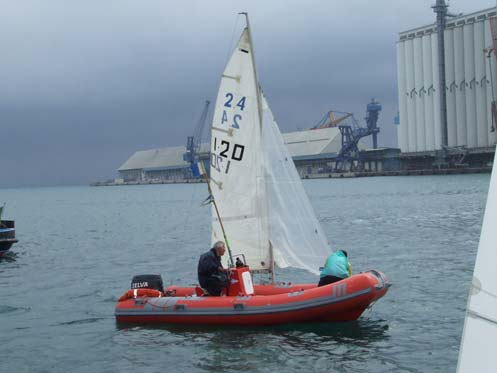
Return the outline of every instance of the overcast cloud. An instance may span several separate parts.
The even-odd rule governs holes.
[[[382,103],[380,146],[396,146],[396,131],[393,121],[397,108],[395,45],[398,32],[434,22],[433,0],[251,1],[148,1],[104,0],[66,1],[13,0],[0,2],[0,42],[2,54],[0,60],[0,186],[82,184],[115,177],[117,168],[136,150],[184,144],[187,136],[192,132],[206,99],[215,100],[220,75],[243,25],[243,18],[236,16],[239,11],[249,11],[252,26],[259,77],[282,132],[311,127],[330,109],[352,112],[362,121],[366,105],[372,96]],[[450,2],[452,12],[468,13],[495,6],[494,0],[454,0]]]

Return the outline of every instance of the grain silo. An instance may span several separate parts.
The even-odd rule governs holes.
[[[492,48],[491,18],[496,16],[496,8],[492,8],[462,16],[447,18],[444,35],[445,49],[445,57],[447,141],[449,147],[464,146],[471,149],[491,147],[496,144],[497,136],[494,119],[492,115],[492,103],[497,97],[497,73],[495,52],[488,53],[485,49]],[[439,65],[436,23],[399,33],[397,47],[398,87],[400,122],[398,129],[398,143],[402,152],[422,152],[440,149],[442,142],[442,128],[440,118],[440,98],[438,93],[439,81]]]

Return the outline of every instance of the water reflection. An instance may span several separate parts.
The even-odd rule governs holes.
[[[151,325],[153,324],[135,324],[131,325],[116,323],[117,330],[163,330],[187,338],[190,336],[200,334],[210,334],[222,336],[220,343],[233,336],[239,337],[241,335],[247,336],[270,335],[301,335],[313,334],[317,337],[328,338],[341,342],[349,340],[360,340],[373,341],[388,338],[388,332],[389,327],[386,320],[373,320],[364,318],[355,321],[339,323],[312,323],[290,324],[271,326],[252,327],[238,326],[181,325],[171,324]]]
[[[372,320],[364,318],[353,322],[338,323],[292,324],[268,327],[237,327],[233,326],[219,327],[172,325],[150,326],[151,325],[133,326],[117,325],[117,329],[127,334],[126,342],[133,349],[133,341],[143,346],[144,339],[153,339],[155,344],[171,347],[171,345],[187,347],[192,350],[197,367],[207,370],[232,369],[259,370],[263,367],[274,369],[281,365],[289,368],[293,365],[296,370],[301,363],[309,364],[310,360],[316,360],[312,363],[321,369],[335,368],[352,360],[357,363],[366,355],[385,345],[390,336],[388,323],[383,320]]]
[[[17,252],[9,251],[2,255],[1,257],[0,255],[0,263],[5,262],[14,262],[19,258],[19,254]]]

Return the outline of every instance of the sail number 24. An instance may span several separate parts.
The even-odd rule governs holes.
[[[224,140],[221,140],[215,137],[213,143],[214,147],[211,153],[211,167],[220,172],[228,173],[232,161],[242,161],[244,154],[245,146]],[[232,128],[239,129],[242,119],[242,115],[246,105],[246,96],[236,97],[233,93],[227,92],[223,102],[223,112],[221,118],[221,123],[222,125],[226,123]]]
[[[232,93],[228,92],[225,96],[224,107],[228,108],[223,110],[221,121],[221,125],[229,121],[227,112],[227,109],[239,109],[241,111],[245,110],[246,102],[246,97],[244,96],[239,99],[235,97]],[[242,119],[242,114],[234,114],[229,124],[232,128],[239,129],[240,127],[240,122]]]

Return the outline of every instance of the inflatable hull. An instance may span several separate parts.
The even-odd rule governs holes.
[[[355,320],[373,303],[386,294],[390,284],[387,278],[381,272],[369,271],[332,284],[320,287],[312,284],[279,286],[275,285],[255,285],[255,295],[239,296],[196,296],[193,287],[181,287],[173,286],[166,289],[165,293],[175,296],[150,296],[150,291],[147,295],[128,298],[123,296],[116,306],[115,312],[116,320],[121,323],[146,323],[208,325],[242,325],[251,326],[311,322],[335,322]]]

